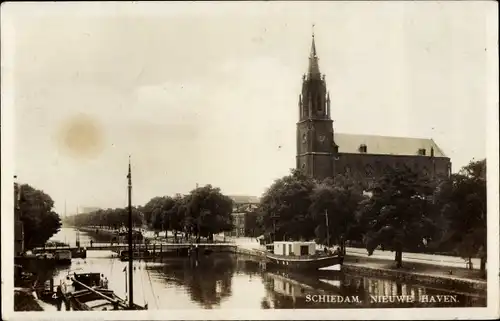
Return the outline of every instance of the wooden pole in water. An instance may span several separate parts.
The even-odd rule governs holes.
[[[328,213],[327,208],[325,211],[326,225],[327,242],[327,246],[329,249],[330,245],[329,228]]]
[[[129,155],[128,176],[128,248],[129,260],[128,264],[129,282],[129,308],[133,308],[133,252],[132,247],[133,249],[132,238],[132,210],[131,197],[132,189],[131,170],[131,166],[130,157]]]

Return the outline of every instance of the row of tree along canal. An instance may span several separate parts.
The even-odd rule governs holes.
[[[481,269],[485,271],[487,246],[486,237],[486,160],[471,162],[457,173],[445,178],[433,178],[421,175],[407,167],[387,168],[382,176],[368,182],[347,174],[320,181],[313,180],[296,171],[274,182],[261,199],[256,210],[245,214],[245,235],[254,237],[264,234],[268,242],[279,240],[315,239],[319,244],[336,244],[349,243],[364,246],[370,255],[378,247],[395,252],[395,260],[398,267],[402,267],[402,255],[403,251],[453,255],[457,255],[467,259],[476,257],[481,259]],[[147,224],[150,229],[172,231],[176,237],[181,231],[188,235],[211,239],[215,233],[233,230],[232,201],[217,188],[209,185],[192,190],[188,195],[171,197],[154,197],[147,203],[134,209],[134,221],[136,226]],[[87,214],[81,214],[70,218],[73,226],[93,226],[119,228],[126,224],[125,208],[101,210]]]

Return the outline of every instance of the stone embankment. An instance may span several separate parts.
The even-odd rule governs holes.
[[[429,264],[422,264],[403,261],[403,267],[398,269],[394,267],[394,262],[385,260],[363,258],[347,256],[344,262],[342,269],[347,273],[355,274],[370,277],[375,277],[396,279],[401,282],[412,283],[430,287],[452,289],[458,292],[463,292],[484,293],[487,287],[487,283],[477,271],[473,271],[451,267],[451,268]]]
[[[455,263],[453,259],[443,260],[438,256],[439,261],[433,262],[428,260],[424,263],[409,261],[403,261],[403,268],[398,269],[394,268],[394,261],[389,260],[385,257],[375,258],[360,255],[359,250],[353,255],[348,252],[342,268],[343,272],[369,277],[388,278],[395,279],[402,282],[419,284],[425,286],[446,289],[451,289],[461,292],[485,293],[487,286],[487,282],[482,276],[482,272],[477,270],[472,270],[456,267],[456,264],[443,265],[449,261]],[[263,249],[256,240],[248,239],[232,240],[236,245],[236,253],[261,257]]]

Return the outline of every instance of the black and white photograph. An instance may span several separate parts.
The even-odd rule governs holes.
[[[6,2],[1,5],[2,320],[180,319],[479,319],[499,317],[499,276],[498,5],[495,1],[400,1],[56,2]]]

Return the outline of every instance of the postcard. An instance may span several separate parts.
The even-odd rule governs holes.
[[[3,3],[1,8],[2,196],[2,318],[9,320],[310,319],[482,319],[499,317],[499,281],[498,8],[494,2],[400,1],[254,2],[77,2]]]

